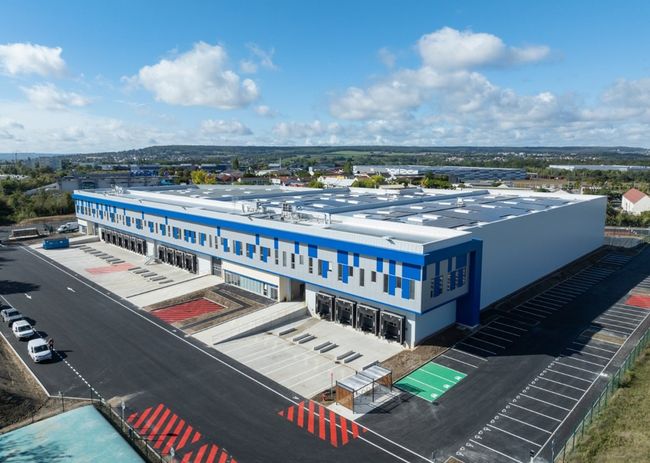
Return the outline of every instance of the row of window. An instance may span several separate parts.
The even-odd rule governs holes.
[[[433,297],[437,297],[447,291],[452,291],[465,285],[467,281],[467,267],[462,267],[445,274],[434,277],[431,281],[430,296]]]

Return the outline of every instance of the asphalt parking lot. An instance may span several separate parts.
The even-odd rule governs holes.
[[[483,327],[431,362],[467,374],[441,397],[427,401],[418,396],[405,394],[379,412],[367,415],[359,422],[383,433],[391,432],[395,439],[437,462],[443,462],[452,456],[463,462],[529,462],[532,454],[539,461],[547,461],[572,430],[571,424],[582,416],[580,412],[591,405],[590,398],[597,394],[608,380],[606,375],[615,370],[641,333],[650,325],[648,309],[628,304],[630,294],[650,286],[650,252],[646,249],[636,257],[614,252],[605,255],[600,261],[511,309],[497,314]]]

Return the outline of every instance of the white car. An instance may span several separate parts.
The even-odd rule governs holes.
[[[42,338],[38,338],[29,341],[27,346],[29,355],[33,361],[38,363],[43,361],[52,359],[52,353],[49,348],[46,341]]]
[[[79,226],[77,222],[68,222],[58,227],[57,232],[60,233],[76,232],[79,230]]]
[[[16,338],[21,339],[28,339],[32,337],[35,333],[31,325],[27,321],[23,320],[18,320],[12,324],[12,331]]]
[[[4,309],[0,311],[1,317],[2,315],[2,320],[10,325],[15,321],[23,319],[23,315],[15,309],[11,307],[10,308]]]

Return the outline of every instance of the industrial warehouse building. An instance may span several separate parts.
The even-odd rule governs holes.
[[[198,274],[217,274],[228,283],[277,301],[305,300],[313,315],[412,346],[433,333],[455,323],[470,326],[478,324],[481,309],[602,245],[606,202],[605,197],[498,190],[451,191],[412,189],[397,190],[284,188],[265,186],[235,187],[207,185],[80,191],[74,193],[78,221],[85,233],[97,235],[103,240]]]

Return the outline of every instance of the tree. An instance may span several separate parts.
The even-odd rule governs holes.
[[[308,183],[308,187],[313,188],[325,188],[325,184],[315,179],[313,179]]]
[[[234,157],[231,163],[232,170],[239,170],[240,168],[240,163],[238,157]]]
[[[348,176],[353,175],[353,164],[351,159],[347,159],[344,164],[342,169],[344,174]]]

